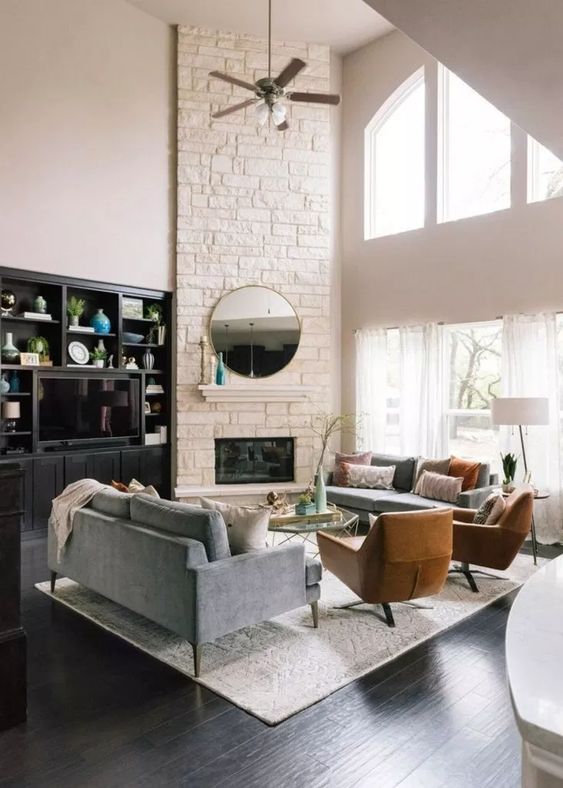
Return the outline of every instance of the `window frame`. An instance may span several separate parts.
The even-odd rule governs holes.
[[[421,84],[426,88],[425,66],[421,66],[395,89],[373,116],[364,130],[364,241],[387,237],[391,233],[377,233],[376,226],[377,203],[376,196],[376,187],[377,175],[375,170],[377,133],[400,106]],[[425,210],[421,226],[410,228],[391,234],[396,235],[401,233],[423,228],[426,224]],[[427,123],[425,102],[423,125],[424,131],[424,151],[426,146]],[[423,166],[424,170],[423,180],[426,184],[426,156],[424,156]],[[424,194],[424,203],[426,203],[426,188]]]
[[[527,147],[526,160],[527,171],[526,186],[526,200],[527,204],[542,202],[563,197],[563,195],[542,196],[539,192],[539,184],[538,180],[539,168],[539,159],[542,149],[550,151],[537,140],[530,135],[527,135],[526,143]]]

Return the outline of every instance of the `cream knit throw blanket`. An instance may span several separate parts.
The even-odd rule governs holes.
[[[96,494],[108,486],[93,479],[82,479],[67,486],[61,494],[52,501],[52,508],[49,523],[53,528],[57,542],[57,559],[59,560],[63,549],[72,531],[74,518],[77,511],[88,504]]]

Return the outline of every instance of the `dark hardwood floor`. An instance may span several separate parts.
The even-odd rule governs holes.
[[[69,787],[168,786],[256,788],[339,786],[458,788],[517,788],[520,778],[520,744],[506,686],[504,658],[504,631],[513,595],[504,598],[440,636],[412,650],[273,729],[219,697],[56,604],[32,588],[34,582],[47,579],[45,539],[23,543],[23,610],[29,650],[29,718],[26,724],[0,734],[0,786]]]

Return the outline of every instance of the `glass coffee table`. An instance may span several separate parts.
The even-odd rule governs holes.
[[[293,512],[283,515],[278,515],[271,518],[268,530],[273,534],[272,539],[273,546],[279,546],[292,539],[299,538],[306,544],[310,544],[317,548],[316,534],[320,531],[330,532],[342,536],[357,536],[359,521],[359,516],[340,507],[332,506],[325,514],[324,518],[322,514],[298,515]],[[283,535],[282,541],[276,541],[275,533]],[[318,556],[318,548],[313,556]]]

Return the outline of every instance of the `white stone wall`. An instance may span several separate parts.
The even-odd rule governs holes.
[[[330,408],[330,207],[329,202],[330,108],[300,104],[291,106],[288,116],[291,130],[281,133],[269,125],[260,129],[252,107],[217,121],[210,118],[211,112],[250,97],[247,91],[208,77],[209,70],[226,71],[251,82],[267,74],[266,41],[251,36],[219,32],[193,27],[180,27],[178,45],[178,183],[177,290],[178,318],[178,485],[214,484],[214,438],[290,435],[296,437],[296,479],[306,484],[312,474],[317,452],[310,427],[311,415]],[[212,308],[227,291],[248,284],[261,284],[279,291],[291,301],[303,324],[299,350],[290,365],[270,381],[316,386],[310,402],[296,403],[206,403],[197,389],[200,378],[200,337],[207,334]],[[309,65],[295,81],[298,90],[329,91],[329,47],[299,43],[275,43],[271,68],[277,74],[293,56],[304,59]],[[230,373],[231,382],[244,380]]]

